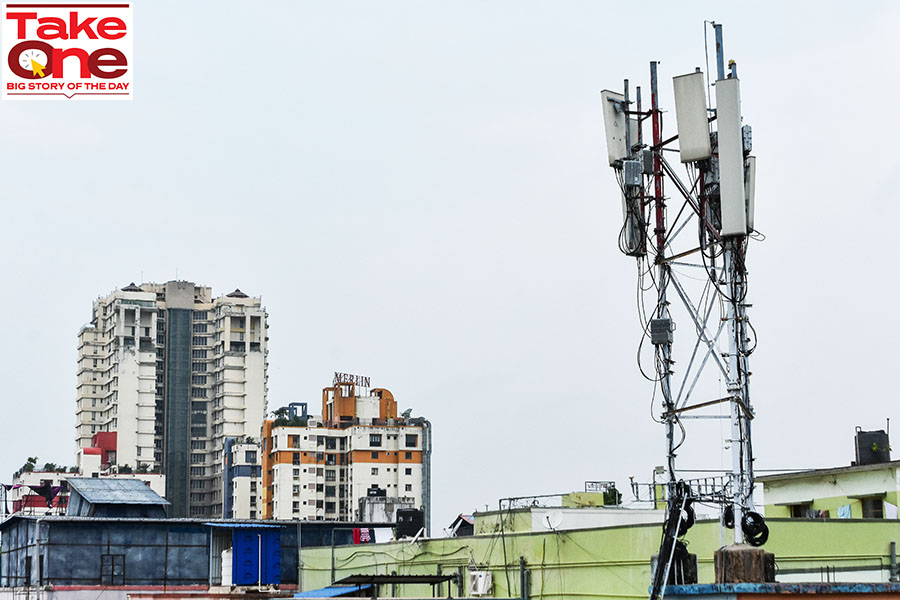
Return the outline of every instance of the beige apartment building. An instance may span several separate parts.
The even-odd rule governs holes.
[[[267,314],[260,300],[238,291],[214,298],[211,288],[184,281],[131,284],[94,301],[90,324],[81,328],[78,335],[76,442],[78,448],[90,448],[93,435],[100,432],[117,432],[115,450],[109,457],[111,463],[166,473],[166,498],[171,504],[170,517],[221,517],[223,513],[223,485],[224,439],[259,435],[266,410],[267,376]]]
[[[262,437],[262,518],[278,519],[358,521],[384,512],[387,507],[422,508],[428,524],[430,497],[431,426],[428,420],[397,413],[397,403],[389,390],[363,387],[336,374],[333,386],[323,389],[321,417],[308,417],[302,425],[269,419],[264,423]]]

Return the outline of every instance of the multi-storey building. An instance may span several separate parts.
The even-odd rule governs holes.
[[[244,438],[238,439],[228,438],[225,442],[225,463],[223,492],[224,496],[224,518],[231,519],[258,519],[262,513],[262,492],[260,444],[251,438]]]
[[[78,388],[76,415],[76,441],[79,448],[89,447],[93,433],[117,431],[115,462],[166,473],[166,498],[171,504],[169,516],[221,517],[223,513],[222,469],[225,438],[258,434],[266,411],[267,315],[259,300],[238,291],[213,299],[211,288],[184,281],[171,281],[164,284],[132,284],[94,301],[91,323],[79,331]]]
[[[397,503],[425,509],[427,522],[429,500],[431,428],[428,420],[397,415],[397,403],[387,389],[358,390],[356,383],[342,381],[336,376],[334,385],[323,390],[321,418],[311,417],[303,424],[292,424],[286,419],[266,420],[262,434],[263,518],[317,520],[361,520],[360,501],[370,495],[396,499]]]

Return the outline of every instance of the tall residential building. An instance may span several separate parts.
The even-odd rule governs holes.
[[[166,498],[171,504],[170,517],[221,517],[223,513],[222,475],[226,437],[258,436],[266,411],[267,373],[267,315],[259,298],[251,298],[239,290],[213,299],[211,288],[184,281],[172,281],[162,284],[146,283],[139,286],[132,284],[94,301],[91,322],[79,331],[76,425],[76,442],[79,448],[90,447],[93,433],[117,431],[115,452],[110,455],[111,463],[166,473]]]
[[[227,519],[256,519],[262,516],[262,505],[260,444],[252,438],[235,439],[228,437],[225,441],[225,462],[223,478],[224,510],[223,517]]]
[[[349,521],[363,519],[365,498],[377,497],[396,505],[423,508],[428,520],[430,497],[431,425],[426,419],[397,415],[397,404],[389,390],[360,388],[353,380],[361,379],[336,375],[333,385],[323,390],[322,417],[308,417],[302,422],[285,418],[266,421],[263,426],[262,451],[263,518]]]

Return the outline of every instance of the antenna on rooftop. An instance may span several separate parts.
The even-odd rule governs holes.
[[[677,135],[665,137],[659,96],[658,61],[650,61],[650,109],[642,107],[641,86],[636,87],[633,101],[627,78],[621,92],[601,91],[609,165],[613,168],[621,193],[623,222],[619,235],[619,250],[638,261],[638,305],[642,331],[640,350],[653,346],[655,372],[651,377],[640,363],[642,373],[653,383],[666,439],[665,495],[668,513],[650,598],[662,597],[683,535],[693,522],[693,501],[715,502],[722,507],[724,525],[732,524],[735,544],[762,545],[769,534],[761,516],[754,512],[751,424],[755,414],[751,404],[749,358],[755,347],[755,332],[748,317],[746,256],[750,239],[759,239],[754,230],[755,157],[751,156],[751,127],[742,124],[739,82],[736,63],[731,60],[726,74],[721,24],[711,23],[715,30],[716,54],[715,108],[708,107],[708,87],[700,67],[673,78]],[[694,481],[677,477],[676,456],[686,437],[686,419],[726,419],[730,421],[731,472],[728,476]],[[677,152],[683,167],[670,163],[665,153]],[[710,414],[710,409],[727,405],[730,414]],[[675,343],[675,322],[681,323],[679,344]],[[649,120],[650,139],[645,143],[643,131]],[[725,397],[718,393],[718,381],[725,382]],[[671,196],[665,194],[668,180]]]

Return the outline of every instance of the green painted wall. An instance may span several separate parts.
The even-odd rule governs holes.
[[[531,573],[531,598],[646,598],[650,577],[650,556],[657,551],[661,528],[657,525],[635,526],[539,533],[493,533],[469,537],[426,540],[411,544],[407,542],[337,547],[334,551],[335,579],[357,573],[401,574],[452,573],[460,567],[492,571],[495,597],[519,596],[519,557],[523,556]],[[900,521],[769,519],[771,534],[766,549],[775,553],[779,569],[795,573],[809,570],[809,581],[820,581],[819,568],[824,565],[865,567],[889,565],[889,545],[892,540],[900,541]],[[698,554],[700,582],[712,582],[714,577],[713,551],[729,542],[730,530],[724,536],[716,520],[696,523],[686,537],[690,551]],[[314,589],[331,584],[332,548],[303,549],[302,556],[302,590]],[[430,586],[398,586],[397,596],[431,597]],[[390,596],[390,588],[380,590],[383,596]],[[448,596],[446,584],[439,595]],[[454,584],[452,594],[458,595]]]

